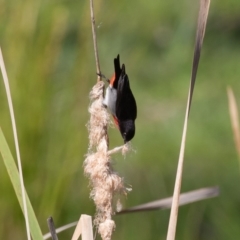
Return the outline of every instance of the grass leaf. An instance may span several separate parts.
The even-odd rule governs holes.
[[[0,151],[5,165],[9,176],[15,191],[18,200],[22,210],[23,211],[22,193],[20,183],[19,173],[12,155],[5,138],[1,128],[0,129]],[[29,199],[27,193],[26,194],[27,206],[29,218],[30,231],[32,236],[33,240],[39,240],[43,239],[42,233],[36,217]]]
[[[18,140],[16,123],[15,119],[13,106],[10,89],[9,82],[2,53],[1,48],[0,49],[0,66],[3,78],[3,82],[5,87],[8,104],[9,108],[11,121],[12,125],[13,134],[15,146],[19,173],[20,181],[20,185],[22,193],[23,207],[23,212],[25,220],[27,236],[27,240],[31,240],[30,231],[30,230],[27,207],[25,192],[24,182],[22,170],[21,162],[19,145]]]

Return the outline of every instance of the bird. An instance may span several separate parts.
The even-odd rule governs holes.
[[[129,79],[126,73],[126,69],[124,63],[120,68],[120,58],[119,53],[115,59],[114,57],[114,68],[115,72],[110,80],[108,80],[109,84],[106,90],[103,102],[103,105],[109,109],[113,117],[115,124],[119,130],[121,134],[125,144],[133,138],[135,134],[135,121],[137,117],[137,106],[136,101],[130,87]],[[97,74],[105,78],[106,78],[103,74]]]

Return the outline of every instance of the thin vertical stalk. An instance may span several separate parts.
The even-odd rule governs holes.
[[[192,71],[188,96],[184,125],[182,137],[179,157],[176,177],[174,190],[172,206],[171,210],[169,223],[167,236],[167,240],[174,240],[175,238],[177,221],[179,204],[179,199],[181,188],[182,176],[183,170],[184,156],[186,137],[188,123],[188,119],[190,111],[195,82],[199,63],[201,52],[202,45],[204,37],[206,25],[209,9],[210,4],[210,0],[200,0],[200,6],[198,18],[198,22],[196,36],[194,54],[192,67]]]
[[[97,73],[101,74],[100,69],[100,65],[98,51],[97,42],[96,31],[95,22],[94,13],[93,0],[90,0],[90,6],[91,18],[92,32],[93,40],[94,50],[96,66]],[[100,75],[99,77],[98,75],[97,81],[100,81],[101,79]]]

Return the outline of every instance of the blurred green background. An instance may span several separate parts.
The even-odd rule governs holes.
[[[39,0],[0,0],[0,41],[10,82],[17,123],[26,188],[44,234],[48,231],[46,221],[47,217],[53,216],[57,227],[78,219],[81,214],[94,215],[95,209],[93,202],[89,198],[90,190],[82,166],[88,146],[88,138],[86,124],[88,120],[89,92],[96,81],[96,74],[90,20],[89,1]],[[131,144],[136,151],[131,153],[124,159],[120,154],[114,157],[114,167],[124,178],[127,185],[132,186],[133,190],[123,201],[125,208],[172,195],[174,184],[190,76],[199,1],[184,0],[152,1],[135,0],[109,1],[98,0],[94,2],[101,70],[109,78],[113,72],[113,58],[120,54],[121,60],[125,64],[138,105],[137,133]],[[239,64],[240,58],[240,0],[218,0],[211,3],[209,16],[190,117],[186,148],[182,192],[219,184],[221,191],[220,197],[181,207],[179,215],[176,240],[199,239],[236,240],[240,234],[240,173],[230,123],[226,90],[228,84],[233,87],[239,106],[240,102]],[[117,227],[112,239],[165,239],[169,217],[169,210],[139,213],[114,217]],[[1,159],[0,164],[0,239],[26,239],[25,225],[21,211],[4,165]],[[4,86],[1,81],[0,88],[0,124],[15,156],[12,133]],[[114,128],[110,128],[110,148],[121,145],[123,141],[118,131]],[[73,228],[65,233],[59,235],[59,239],[71,239]]]

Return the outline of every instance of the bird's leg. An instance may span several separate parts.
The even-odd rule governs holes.
[[[102,78],[104,78],[109,84],[110,82],[111,81],[107,78],[106,77],[106,76],[101,73],[97,73],[97,75],[101,77]]]

